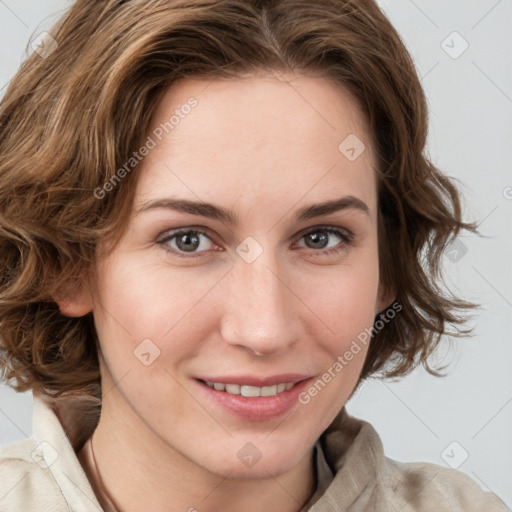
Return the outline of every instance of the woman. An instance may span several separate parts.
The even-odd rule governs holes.
[[[462,473],[429,463],[400,463],[386,458],[378,435],[370,424],[347,415],[344,405],[359,385],[371,375],[400,376],[427,362],[449,325],[461,326],[469,303],[442,295],[437,276],[442,249],[462,229],[475,230],[461,219],[458,190],[423,154],[427,130],[426,102],[410,57],[389,21],[372,1],[239,1],[77,1],[14,79],[0,107],[1,280],[0,325],[4,377],[19,391],[34,390],[34,438],[4,449],[1,457],[2,510],[209,511],[506,510],[505,505]]]

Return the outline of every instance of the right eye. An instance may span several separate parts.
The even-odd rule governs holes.
[[[165,250],[180,257],[198,257],[200,252],[205,252],[208,250],[196,250],[209,244],[201,239],[204,238],[211,241],[206,232],[202,230],[190,228],[192,229],[181,229],[167,233],[164,237],[159,240],[158,243],[163,246]]]

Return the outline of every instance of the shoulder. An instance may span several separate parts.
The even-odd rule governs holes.
[[[434,510],[438,512],[507,512],[509,508],[493,493],[484,491],[471,477],[460,471],[432,463],[422,462],[408,463],[396,461],[384,456],[385,460],[381,483],[389,489],[390,497],[403,503],[403,512],[425,512]]]
[[[356,510],[378,512],[388,512],[392,510],[406,512],[510,512],[505,504],[493,493],[484,491],[471,477],[460,471],[429,462],[400,462],[386,456],[381,438],[373,426],[368,422],[352,416],[344,408],[324,433],[321,439],[321,445],[325,452],[325,457],[333,474],[333,478],[323,497],[319,501],[319,506],[327,507],[335,502],[340,510]]]
[[[46,464],[43,458],[39,447],[34,439],[27,439],[22,441],[0,448],[0,480],[1,484],[0,495],[0,511],[5,512],[31,511],[35,512],[51,510],[57,512],[70,511],[50,469]]]

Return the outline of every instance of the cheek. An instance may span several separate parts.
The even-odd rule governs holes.
[[[311,287],[308,304],[317,313],[320,320],[310,322],[307,336],[312,342],[310,357],[318,371],[317,378],[302,394],[299,398],[300,403],[305,406],[305,410],[318,409],[321,429],[325,429],[333,418],[350,397],[359,379],[370,344],[375,315],[375,309],[378,292],[378,271],[370,264],[365,271],[352,268],[338,269],[321,289]]]
[[[378,259],[375,255],[369,254],[353,265],[341,265],[322,276],[322,280],[311,280],[304,292],[308,306],[313,310],[320,320],[317,324],[324,327],[324,331],[330,334],[335,348],[341,349],[345,343],[354,338],[367,327],[372,326],[377,310],[379,287]]]
[[[376,251],[362,256],[352,265],[347,264],[336,268],[320,282],[310,282],[306,290],[308,299],[306,303],[314,312],[318,319],[309,323],[307,337],[315,344],[311,351],[311,357],[315,362],[316,368],[320,370],[316,382],[303,394],[301,403],[314,407],[322,404],[326,408],[323,416],[327,425],[330,419],[344,404],[352,392],[358,381],[369,348],[375,316],[379,286],[378,259]]]
[[[125,256],[119,265],[117,261],[105,262],[98,274],[97,300],[94,319],[107,372],[114,383],[121,382],[119,387],[125,399],[157,421],[165,415],[162,403],[175,414],[182,416],[201,413],[200,407],[188,404],[179,399],[181,387],[175,379],[174,367],[179,367],[181,361],[194,357],[199,351],[200,341],[206,339],[211,326],[202,321],[207,315],[203,301],[205,294],[219,280],[210,276],[206,281],[192,277],[193,269],[174,271],[154,263],[142,265],[140,261],[132,261]]]
[[[176,361],[194,348],[193,338],[199,339],[205,336],[207,312],[205,308],[207,294],[219,281],[223,274],[201,272],[198,268],[171,269],[157,262],[143,263],[138,259],[125,256],[119,259],[105,262],[98,272],[97,304],[94,313],[95,323],[105,357],[110,353],[115,366],[120,366],[124,359],[124,366],[133,363],[133,353],[144,340],[150,339],[162,353],[169,352],[168,347],[172,344],[172,356]]]

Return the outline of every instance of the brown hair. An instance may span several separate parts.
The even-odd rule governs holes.
[[[70,391],[87,396],[97,395],[100,380],[93,317],[71,318],[62,315],[53,298],[64,287],[85,279],[94,264],[98,241],[122,235],[133,201],[138,172],[131,172],[100,201],[93,192],[110,179],[146,137],[157,103],[169,86],[184,77],[228,78],[259,71],[318,72],[353,94],[367,117],[376,149],[379,202],[379,253],[382,284],[392,287],[402,310],[382,329],[374,333],[360,380],[379,372],[386,377],[405,375],[421,362],[433,374],[438,374],[427,362],[449,325],[454,326],[454,336],[463,333],[464,311],[472,305],[446,293],[439,267],[443,250],[461,229],[476,229],[462,220],[459,194],[449,178],[440,173],[424,154],[428,124],[425,96],[411,58],[393,26],[372,0],[159,0],[103,1],[77,0],[51,32],[58,46],[44,58],[35,53],[28,58],[12,81],[0,106],[0,341],[3,376],[15,389],[45,391],[58,395]]]

